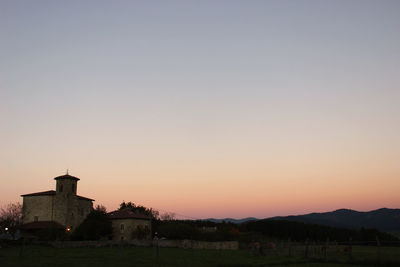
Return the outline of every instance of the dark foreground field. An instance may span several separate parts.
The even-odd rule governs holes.
[[[153,248],[135,247],[91,248],[66,248],[60,249],[44,246],[26,246],[21,251],[21,247],[14,246],[0,248],[0,267],[19,266],[25,266],[29,267],[40,266],[74,267],[93,266],[97,267],[108,266],[201,266],[209,267],[218,266],[311,266],[400,266],[400,248],[381,248],[379,258],[376,249],[372,247],[353,247],[352,260],[345,254],[338,251],[329,253],[326,259],[324,254],[318,254],[310,255],[307,259],[300,253],[293,256],[287,255],[283,252],[276,251],[263,255],[247,250],[240,250],[234,251],[224,250],[220,251],[216,250],[198,250],[171,248],[160,248],[157,256],[157,251]]]

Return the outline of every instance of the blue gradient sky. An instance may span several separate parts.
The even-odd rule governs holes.
[[[400,1],[73,1],[2,1],[0,5],[0,166],[0,205],[20,200],[20,194],[53,189],[55,183],[50,179],[70,169],[72,174],[82,178],[78,191],[113,210],[123,200],[196,217],[219,217],[270,216],[345,208],[364,210],[382,207],[399,207],[400,165],[400,9]]]

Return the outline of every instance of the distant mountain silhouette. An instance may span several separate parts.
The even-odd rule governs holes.
[[[400,236],[400,209],[393,209],[383,208],[371,211],[363,212],[347,209],[341,209],[330,212],[320,213],[316,213],[294,216],[283,216],[268,218],[274,220],[283,220],[296,221],[300,222],[318,224],[336,227],[341,227],[354,229],[367,228],[374,228]]]
[[[218,219],[212,218],[204,219],[204,221],[210,221],[216,223],[222,223],[224,221],[226,222],[239,224],[244,222],[258,220],[257,218],[252,217],[248,217],[246,218],[238,219],[228,218]]]

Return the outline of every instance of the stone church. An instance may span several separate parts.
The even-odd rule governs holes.
[[[22,229],[29,230],[52,228],[63,228],[67,231],[73,231],[86,217],[93,209],[93,199],[77,195],[77,184],[80,179],[71,175],[67,174],[53,178],[56,180],[56,190],[47,191],[27,194],[22,195],[23,199],[23,224]]]

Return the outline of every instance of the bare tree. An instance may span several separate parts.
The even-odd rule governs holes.
[[[152,208],[150,208],[150,211],[152,219],[158,219],[159,217],[159,211]]]
[[[164,221],[170,220],[174,220],[176,216],[175,213],[171,212],[166,212],[164,213],[160,216],[161,220],[166,220]]]
[[[129,209],[135,213],[142,214],[149,216],[153,219],[158,219],[159,217],[159,211],[156,210],[152,208],[148,208],[144,206],[140,205],[136,205],[135,203],[131,202],[127,202],[127,204],[124,200],[120,205],[120,210],[128,208]]]
[[[22,205],[18,202],[16,203],[9,203],[5,208],[1,208],[0,211],[0,227],[1,231],[8,231],[14,234],[17,229],[22,223]]]

